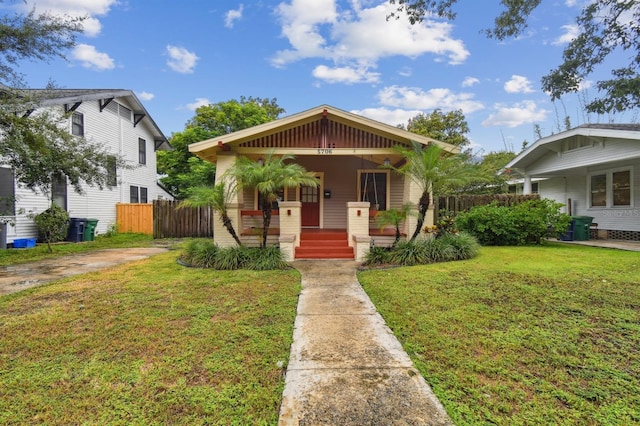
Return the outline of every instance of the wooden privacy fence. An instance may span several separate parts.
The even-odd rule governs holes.
[[[178,208],[180,201],[162,200],[153,200],[153,234],[154,238],[213,238],[214,213],[212,207],[194,207]]]
[[[436,220],[445,212],[452,213],[454,216],[461,212],[468,210],[473,207],[490,204],[495,201],[499,206],[512,206],[529,200],[540,199],[539,195],[535,194],[529,195],[505,194],[489,194],[487,195],[468,195],[446,196],[436,197],[434,204],[434,216]]]
[[[154,200],[152,204],[116,204],[116,219],[119,232],[132,232],[152,235],[156,238],[164,238],[213,237],[213,211],[210,207],[193,208],[189,207],[178,209],[179,201],[161,200]]]
[[[153,235],[154,224],[153,217],[153,206],[150,204],[137,203],[133,204],[126,204],[118,203],[116,206],[116,219],[118,232],[128,232],[141,233],[149,235]]]

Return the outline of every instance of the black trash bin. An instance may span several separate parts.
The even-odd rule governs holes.
[[[70,218],[70,222],[68,230],[67,241],[74,242],[80,242],[84,241],[84,232],[86,224],[86,218]]]

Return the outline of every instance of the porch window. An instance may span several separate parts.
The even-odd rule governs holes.
[[[389,205],[390,189],[390,170],[365,169],[363,170],[358,170],[358,200],[362,202],[370,202],[372,210],[387,210]]]
[[[590,207],[628,207],[632,205],[632,177],[631,170],[615,170],[617,171],[603,172],[597,174],[591,175],[589,179],[590,203]]]

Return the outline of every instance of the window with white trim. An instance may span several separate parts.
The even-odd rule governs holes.
[[[146,187],[142,187],[131,185],[130,188],[130,203],[148,203],[148,190]]]
[[[146,164],[146,140],[141,138],[138,139],[139,153],[139,164],[144,165]]]
[[[617,207],[628,207],[632,206],[632,169],[622,169],[595,173],[589,176],[589,203],[590,207],[598,207],[602,208]]]
[[[73,111],[72,118],[72,135],[79,136],[81,137],[84,136],[84,118],[82,113],[74,112]]]

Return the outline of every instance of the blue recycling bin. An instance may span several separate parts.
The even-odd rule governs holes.
[[[67,241],[74,242],[80,242],[84,241],[84,233],[86,225],[86,218],[70,218],[70,222],[67,237]]]

